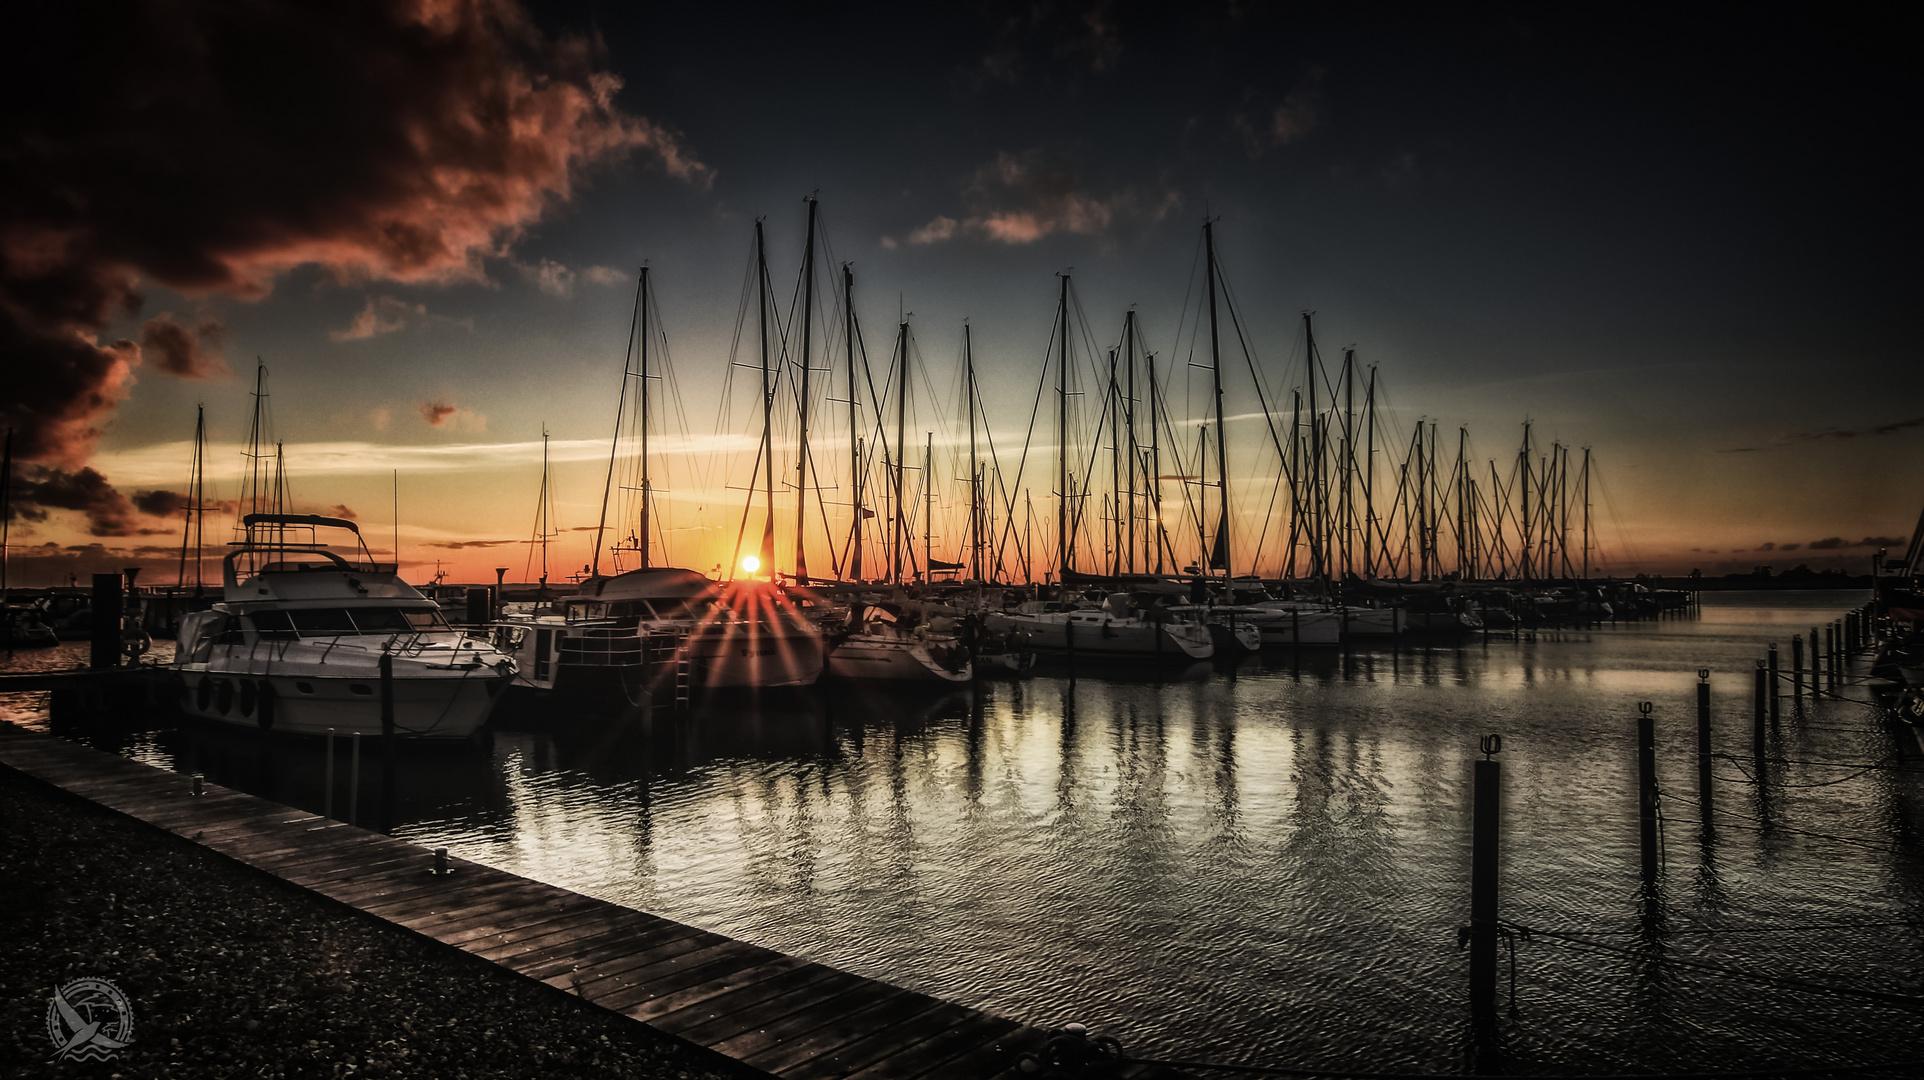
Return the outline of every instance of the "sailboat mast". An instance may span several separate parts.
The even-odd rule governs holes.
[[[635,353],[635,336],[643,318],[647,281],[647,269],[645,265],[640,270],[630,328],[630,336],[624,355],[624,368],[618,400],[617,416],[611,443],[609,463],[600,514],[598,521],[591,559],[590,577],[598,576],[603,537],[610,499],[615,489],[615,473],[625,409],[629,376],[629,359]],[[644,527],[643,538],[645,544],[646,532]],[[646,387],[644,375],[643,394]],[[644,450],[644,472],[646,455]]]
[[[1117,350],[1111,349],[1110,356],[1108,397],[1109,405],[1107,420],[1111,438],[1111,470],[1112,492],[1110,502],[1111,515],[1109,572],[1112,577],[1121,572],[1123,559],[1122,548],[1122,510],[1120,499],[1122,490],[1121,461],[1120,412]]]
[[[639,567],[646,570],[651,567],[650,515],[651,507],[651,486],[649,468],[649,348],[651,335],[649,303],[649,269],[645,264],[641,269],[640,299],[641,340],[639,384],[640,454],[640,497],[638,548]]]
[[[1521,580],[1529,581],[1532,576],[1532,533],[1529,494],[1530,490],[1530,423],[1527,419],[1524,424],[1523,442],[1519,455],[1521,473],[1520,477],[1521,503],[1522,512],[1519,519],[1521,534],[1520,560],[1519,572]]]
[[[812,196],[807,199],[808,212],[804,259],[803,318],[801,332],[801,362],[798,400],[799,412],[796,492],[795,577],[798,583],[807,584],[809,579],[805,552],[804,533],[809,459],[808,438],[808,424],[810,404],[810,382],[814,261],[817,200]]]
[[[908,388],[908,324],[905,319],[898,326],[899,353],[897,383],[897,419],[895,444],[894,497],[895,524],[891,555],[891,582],[897,585],[902,584],[902,564],[908,538],[904,492],[906,412]]]
[[[1073,554],[1073,539],[1070,534],[1068,433],[1067,414],[1067,383],[1070,360],[1069,344],[1068,303],[1069,274],[1060,274],[1058,378],[1057,392],[1058,402],[1058,533],[1057,576],[1059,582],[1065,582]]]
[[[1354,506],[1352,496],[1352,479],[1355,468],[1354,439],[1354,348],[1346,348],[1344,354],[1343,375],[1345,395],[1342,438],[1338,521],[1341,532],[1339,542],[1341,571],[1346,574],[1353,569],[1352,558],[1352,537],[1354,530]]]
[[[1220,509],[1217,531],[1204,571],[1205,575],[1219,563],[1226,581],[1231,575],[1231,549],[1229,515],[1230,493],[1227,474],[1226,429],[1224,422],[1224,392],[1220,357],[1217,303],[1216,262],[1213,240],[1213,222],[1206,220],[1204,226],[1206,253],[1206,276],[1210,321],[1210,338],[1215,416]]]
[[[1128,459],[1124,541],[1127,571],[1133,573],[1136,568],[1136,522],[1138,454],[1139,450],[1136,437],[1135,407],[1136,403],[1134,346],[1135,312],[1132,307],[1125,315],[1125,335],[1124,353],[1126,392],[1123,404],[1126,430],[1126,450]]]
[[[1374,390],[1376,378],[1376,367],[1371,365],[1366,388],[1365,406],[1366,451],[1363,469],[1363,486],[1365,506],[1364,561],[1366,575],[1373,578],[1377,572],[1373,545],[1376,528],[1373,499],[1375,402]]]
[[[1583,490],[1583,503],[1582,532],[1583,548],[1581,557],[1583,578],[1586,582],[1589,577],[1590,527],[1591,521],[1590,472],[1590,450],[1587,446],[1584,450],[1581,479]]]
[[[1306,338],[1306,362],[1309,397],[1308,401],[1310,454],[1310,525],[1309,534],[1310,556],[1310,571],[1312,579],[1324,579],[1326,575],[1323,544],[1323,459],[1317,400],[1318,366],[1314,344],[1312,316],[1310,312],[1303,312]]]
[[[200,523],[204,481],[204,405],[198,405],[197,416],[187,498],[189,502],[184,523],[182,549],[176,587],[185,587],[185,569],[189,547],[193,548],[195,556],[197,590],[202,584],[201,563],[201,549],[204,543],[204,535],[196,537],[196,525]]]
[[[855,324],[852,303],[852,264],[844,263],[843,267],[846,364],[847,368],[852,498],[852,534],[848,575],[851,581],[861,581],[863,501],[862,466],[862,449],[859,426],[859,399],[855,360]]]
[[[764,486],[765,522],[760,552],[761,572],[774,576],[774,530],[772,429],[773,381],[770,365],[767,317],[768,306],[767,289],[767,272],[763,223],[758,218],[755,223],[756,243],[759,344],[761,354],[763,412],[762,458],[764,463]]]
[[[933,504],[935,496],[932,478],[932,432],[928,432],[920,486],[922,493],[919,509],[924,518],[925,537],[923,570],[925,583],[933,585],[932,532]]]
[[[1161,492],[1162,475],[1159,446],[1160,414],[1160,393],[1153,356],[1145,356],[1150,385],[1151,471],[1149,494],[1155,511],[1155,572],[1159,575],[1165,572],[1164,552],[1166,536],[1163,518]]]
[[[981,476],[978,456],[975,373],[973,367],[971,326],[965,322],[965,379],[969,422],[970,490],[969,524],[972,577],[978,582],[983,580],[981,553],[983,540],[981,486]]]

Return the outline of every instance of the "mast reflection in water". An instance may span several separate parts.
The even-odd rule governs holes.
[[[1761,786],[1750,752],[1750,670],[1767,643],[1839,616],[1861,594],[1706,596],[1702,618],[1541,636],[1350,653],[1265,654],[1231,671],[1205,667],[1161,683],[1091,671],[994,684],[932,702],[820,693],[779,708],[715,708],[678,721],[660,710],[654,733],[575,724],[495,733],[491,761],[427,764],[395,834],[483,862],[1031,1023],[1085,1022],[1142,1054],[1345,1070],[1456,1072],[1471,1062],[1466,955],[1456,948],[1469,903],[1469,777],[1482,733],[1503,733],[1501,914],[1514,924],[1582,934],[1593,946],[1539,937],[1517,944],[1514,1012],[1503,953],[1501,1058],[1507,1072],[1779,1068],[1908,1058],[1924,1027],[1916,1010],[1731,978],[1680,961],[1916,995],[1924,965],[1920,766],[1892,770],[1900,736],[1861,703],[1787,701],[1766,753],[1793,762],[1884,763],[1863,772],[1814,764],[1767,764]],[[1653,901],[1643,899],[1637,848],[1635,703],[1655,701],[1667,850]],[[1696,800],[1695,669],[1711,668],[1715,725],[1718,828],[1702,829]],[[125,751],[164,762],[183,737],[163,732]],[[318,791],[301,799],[282,776],[275,797],[318,805]]]

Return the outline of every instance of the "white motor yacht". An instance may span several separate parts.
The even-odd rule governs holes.
[[[250,514],[243,519],[246,535],[224,559],[224,599],[209,610],[183,616],[174,668],[184,682],[183,710],[196,717],[269,731],[309,734],[383,734],[383,666],[391,688],[393,733],[407,738],[460,739],[480,729],[515,672],[513,661],[499,650],[449,627],[436,603],[399,578],[390,566],[375,565],[353,521],[308,515]],[[320,527],[352,532],[364,561],[351,562],[312,539]]]

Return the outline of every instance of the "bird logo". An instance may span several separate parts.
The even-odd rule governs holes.
[[[128,999],[112,982],[94,978],[73,980],[55,990],[50,1003],[47,1016],[48,1035],[56,1050],[53,1060],[103,1061],[111,1058],[131,1041],[133,1030],[132,1010]]]

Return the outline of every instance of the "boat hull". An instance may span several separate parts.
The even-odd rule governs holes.
[[[219,723],[285,734],[324,735],[331,730],[338,734],[382,735],[380,681],[375,673],[332,675],[197,668],[180,668],[183,690],[181,709],[188,715]],[[394,678],[393,682],[395,734],[412,739],[465,739],[484,726],[509,678],[486,668],[425,678]]]
[[[1072,619],[1057,615],[1005,615],[992,617],[991,629],[1007,628],[1018,634],[1020,644],[1032,650],[1070,656],[1126,659],[1203,660],[1216,654],[1208,627],[1194,622],[1155,623],[1140,619],[1076,614]]]
[[[827,657],[826,674],[832,678],[852,680],[877,680],[906,683],[947,684],[966,683],[973,679],[972,667],[965,658],[958,666],[946,666],[933,655],[928,645],[910,640],[894,640],[876,635],[855,634],[838,643]]]

